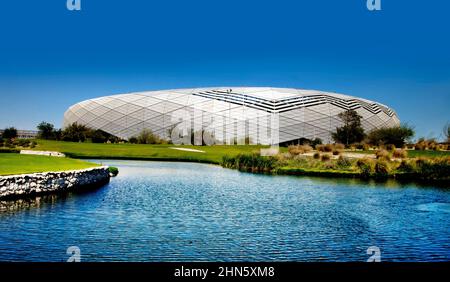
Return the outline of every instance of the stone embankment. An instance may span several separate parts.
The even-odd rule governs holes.
[[[91,188],[98,188],[108,183],[110,179],[110,174],[107,166],[79,170],[56,172],[51,172],[27,174],[4,176],[0,176],[0,199],[28,197],[43,194],[60,193],[72,191],[80,191]]]

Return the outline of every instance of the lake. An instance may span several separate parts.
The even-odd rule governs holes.
[[[108,185],[94,191],[63,196],[46,196],[34,200],[0,202],[0,261],[66,261],[70,256],[65,252],[69,246],[79,247],[82,261],[366,261],[369,257],[367,249],[373,246],[379,248],[382,261],[450,261],[450,189],[404,184],[392,181],[380,183],[346,179],[330,179],[314,177],[275,176],[244,173],[211,165],[193,163],[97,160],[97,162],[118,167],[120,172]]]

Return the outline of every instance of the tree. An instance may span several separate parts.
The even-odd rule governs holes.
[[[403,147],[407,140],[411,139],[414,135],[414,130],[410,125],[405,124],[395,127],[381,128],[372,130],[368,135],[368,140],[370,144],[377,145],[386,145],[391,144],[397,147]]]
[[[42,121],[37,127],[38,131],[38,137],[42,139],[55,139],[55,132],[54,125],[50,123]]]
[[[148,129],[143,129],[139,134],[137,137],[137,140],[139,144],[157,144],[161,143],[161,139],[150,130]]]
[[[108,141],[112,136],[112,135],[102,130],[98,129],[93,131],[92,131],[91,135],[91,139],[93,143],[104,143]]]
[[[361,116],[354,110],[348,110],[344,112],[341,112],[338,116],[342,121],[345,124],[341,127],[336,128],[336,132],[332,133],[332,137],[334,141],[338,143],[342,143],[347,145],[360,142],[364,139],[365,135],[364,130],[361,125]]]
[[[13,127],[8,127],[10,128],[5,128],[2,134],[2,138],[9,140],[13,139],[17,137],[17,129]]]
[[[450,123],[447,123],[444,127],[443,131],[444,135],[446,138],[446,142],[450,143]]]
[[[65,128],[62,132],[62,140],[65,141],[80,142],[84,142],[90,135],[91,130],[87,127],[83,125],[77,123],[73,123]]]

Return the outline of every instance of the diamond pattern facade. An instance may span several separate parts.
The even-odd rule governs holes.
[[[170,139],[175,143],[189,143],[202,144],[202,140],[209,140],[208,144],[274,144],[304,138],[320,138],[325,142],[331,142],[331,132],[343,125],[337,115],[341,112],[350,109],[356,110],[363,118],[362,125],[366,131],[382,127],[390,127],[399,125],[399,120],[395,112],[386,106],[372,101],[340,94],[309,90],[253,87],[243,88],[221,88],[180,89],[133,93],[102,97],[83,101],[70,107],[64,114],[63,128],[75,122],[95,129],[99,129],[124,139],[138,135],[143,129],[149,129],[163,138]]]

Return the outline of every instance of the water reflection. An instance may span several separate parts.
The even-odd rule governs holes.
[[[0,203],[0,261],[65,261],[67,246],[80,246],[83,261],[323,261],[366,261],[366,249],[371,246],[380,247],[383,261],[450,261],[450,221],[446,204],[450,203],[450,190],[389,181],[384,183],[366,182],[354,179],[328,179],[312,177],[274,176],[249,174],[210,165],[185,163],[129,161],[102,161],[107,164],[119,167],[119,176],[102,188],[86,194],[71,194],[63,196],[48,196],[35,199]]]

